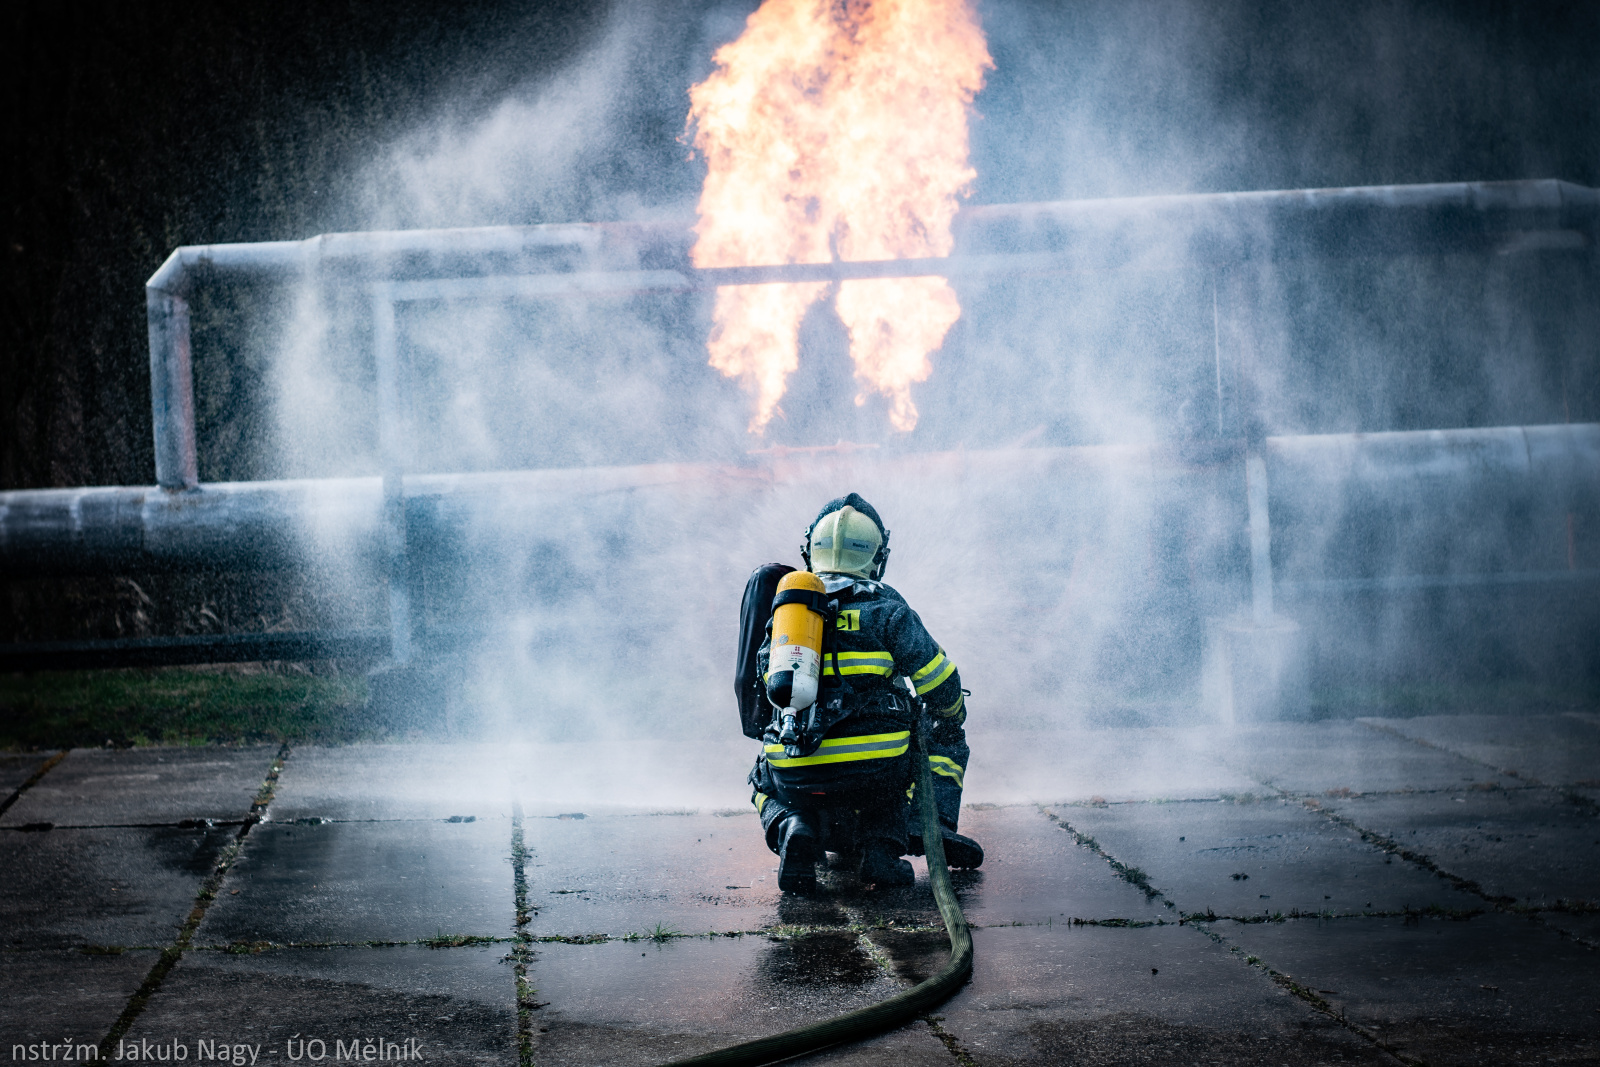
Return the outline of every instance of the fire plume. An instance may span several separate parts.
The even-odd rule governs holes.
[[[968,163],[968,112],[992,60],[969,0],[764,0],[739,38],[715,52],[713,73],[690,91],[693,145],[708,161],[692,257],[698,267],[715,267],[945,256],[952,250],[951,221],[975,174]],[[838,288],[834,309],[847,329],[862,404],[874,390],[889,399],[891,424],[906,432],[918,422],[910,388],[932,372],[928,357],[961,314],[957,297],[943,277],[846,280]],[[757,399],[750,432],[761,432],[777,411],[788,377],[798,367],[798,330],[808,308],[826,293],[828,282],[723,286],[717,294],[708,349],[712,366],[751,385]]]

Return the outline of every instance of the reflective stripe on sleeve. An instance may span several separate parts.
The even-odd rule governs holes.
[[[929,755],[929,761],[930,769],[935,773],[953,779],[959,788],[964,788],[964,768],[947,757],[935,755]]]
[[[824,657],[823,675],[830,676],[835,675],[835,662],[838,675],[857,675],[870,674],[890,677],[894,676],[894,659],[888,651],[868,651],[866,652],[840,652],[836,654],[831,653]]]
[[[758,792],[753,793],[752,801],[758,814],[762,812],[764,805],[769,798],[766,794]]]
[[[955,664],[945,654],[941,648],[930,662],[912,675],[912,682],[918,695],[923,695],[940,685],[955,671]]]
[[[784,745],[765,745],[766,759],[771,766],[780,768],[810,766],[819,764],[896,757],[908,752],[910,731],[827,739],[822,742],[818,751],[808,756],[790,758],[784,755]]]

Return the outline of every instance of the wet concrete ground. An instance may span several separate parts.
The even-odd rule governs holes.
[[[308,748],[74,750],[61,758],[0,756],[0,1049],[18,1060],[109,1058],[274,1065],[398,1059],[470,1064],[649,1064],[711,1049],[875,1002],[934,973],[947,951],[921,864],[916,888],[881,893],[833,873],[815,898],[782,898],[742,782],[750,751],[727,745],[409,745]],[[1600,1064],[1600,717],[1568,715],[1344,721],[1220,731],[1161,729],[976,736],[963,828],[989,849],[984,869],[955,876],[977,947],[973,981],[934,1015],[870,1042],[820,1053],[801,1062],[928,1064]]]

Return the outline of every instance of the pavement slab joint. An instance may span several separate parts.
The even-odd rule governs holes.
[[[1072,835],[1078,844],[1090,850],[1103,859],[1119,877],[1144,893],[1147,899],[1160,902],[1168,908],[1175,908],[1174,904],[1158,889],[1150,884],[1147,873],[1140,868],[1124,864],[1108,853],[1092,836],[1084,834],[1046,808],[1040,807],[1040,811],[1061,829]]]
[[[0,804],[0,815],[2,815],[20,799],[22,795],[34,786],[53,768],[66,758],[70,750],[63,749],[43,762],[30,776],[7,796]]]
[[[1523,771],[1507,767],[1502,767],[1471,755],[1436,743],[1425,738],[1409,735],[1385,723],[1362,719],[1361,723],[1368,728],[1403,740],[1428,749],[1444,752],[1492,770],[1499,774],[1518,779],[1527,783],[1529,787],[1543,787],[1553,789],[1570,803],[1583,809],[1590,815],[1600,816],[1600,803],[1570,788],[1570,783],[1547,783]],[[1479,788],[1475,785],[1469,788]]]
[[[1248,954],[1203,922],[1192,922],[1191,926],[1227,950],[1235,958],[1266,975],[1274,984],[1312,1009],[1331,1019],[1407,1067],[1429,1067],[1425,1062],[1406,1055],[1386,1042],[1378,1035],[1349,1018],[1344,1012],[1334,1008],[1321,994],[1297,981],[1290,975],[1276,969],[1256,955]]]
[[[245,824],[246,819],[186,818],[168,822],[139,822],[64,824],[42,821],[0,827],[0,832],[19,832],[24,833],[60,830],[178,829],[182,830],[238,827]]]
[[[1312,811],[1355,833],[1388,856],[1396,856],[1450,882],[1458,890],[1478,896],[1498,910],[1524,914],[1543,925],[1548,925],[1544,912],[1581,914],[1600,913],[1600,902],[1558,899],[1552,905],[1531,906],[1517,903],[1514,898],[1487,893],[1479,883],[1444,869],[1429,856],[1404,847],[1390,837],[1368,829],[1324,806],[1322,798],[1341,800],[1387,796],[1428,796],[1478,792],[1528,795],[1540,790],[1552,790],[1590,815],[1600,815],[1600,806],[1585,796],[1559,786],[1551,786],[1515,770],[1500,767],[1466,753],[1403,732],[1386,723],[1362,719],[1360,725],[1379,734],[1432,751],[1441,752],[1516,779],[1525,784],[1508,786],[1493,780],[1470,783],[1464,789],[1405,789],[1394,791],[1356,791],[1347,787],[1323,790],[1321,797],[1276,786],[1267,778],[1258,779],[1285,800],[1297,801]],[[1421,909],[1405,909],[1401,912],[1365,911],[1362,918],[1404,917],[1413,922],[1417,916],[1465,919],[1484,913],[1482,909],[1453,909],[1431,904]],[[1557,932],[1591,948],[1600,947],[1595,941],[1562,929]],[[1343,916],[1293,914],[1289,917],[1335,918]],[[1566,713],[1594,725],[1595,717]],[[1253,920],[1233,918],[1237,922],[1264,921],[1259,918]]]
[[[192,944],[193,937],[251,829],[265,817],[274,795],[280,773],[289,755],[290,747],[286,742],[272,761],[233,840],[218,859],[196,895],[194,905],[173,943],[164,948],[140,987],[133,995],[99,1047],[99,1059],[108,1061],[124,1036],[159,990],[165,979]]]
[[[1188,925],[1228,950],[1231,955],[1266,975],[1273,983],[1315,1011],[1327,1017],[1408,1067],[1427,1067],[1422,1062],[1405,1056],[1385,1043],[1376,1035],[1335,1010],[1322,996],[1252,955],[1248,956],[1209,927],[1222,918],[1209,911],[1205,914],[1180,915],[1179,925]],[[1072,834],[1079,844],[1101,856],[1118,876],[1141,890],[1152,900],[1160,900],[1166,907],[1176,907],[1164,894],[1151,884],[1145,871],[1123,863],[1112,855],[1091,836],[1082,833],[1048,809],[1041,807],[1041,811],[1062,830]],[[1284,923],[1292,919],[1322,917],[1296,914],[1292,916],[1275,913],[1232,920],[1247,923]],[[1223,797],[1235,803],[1254,804],[1261,799],[1250,793]]]
[[[941,1025],[945,1017],[929,1015],[922,1019],[937,1038],[961,1067],[978,1067],[978,1063],[955,1035],[951,1033]]]
[[[1580,978],[1600,945],[1600,898],[1584,890],[1593,801],[1546,781],[1584,778],[1567,755],[1525,765],[1531,747],[1493,722],[1461,737],[1472,755],[1452,750],[1456,735],[1350,723],[1337,736],[1305,735],[1341,756],[1318,763],[1299,734],[1240,734],[1239,756],[1256,767],[1180,800],[1123,796],[1062,803],[970,804],[976,834],[1000,841],[989,868],[960,889],[990,950],[988,971],[948,1004],[873,1045],[824,1053],[817,1062],[867,1063],[888,1051],[915,1065],[1060,1062],[1067,1047],[1087,1051],[1084,1062],[1123,1062],[1202,1048],[1230,1063],[1261,1062],[1271,1040],[1296,1064],[1344,1057],[1371,1064],[1489,1063],[1518,1041],[1574,1053],[1597,1027],[1581,980],[1552,1009],[1542,966]],[[103,927],[69,916],[70,947],[0,946],[19,990],[53,966],[106,987],[90,1027],[61,1032],[140,1035],[224,1006],[226,997],[191,999],[215,980],[309,982],[306,1004],[329,1004],[329,1019],[356,1018],[337,1005],[360,997],[316,982],[363,982],[367,973],[476,975],[473,996],[499,1013],[492,1063],[618,1062],[616,1040],[657,1062],[656,1045],[739,1036],[723,1016],[732,1010],[833,1012],[913,983],[942,957],[942,928],[914,892],[878,894],[830,871],[821,900],[795,902],[771,893],[767,854],[718,816],[753,818],[748,811],[597,809],[578,796],[522,805],[436,789],[425,807],[405,792],[391,809],[374,785],[361,809],[306,792],[306,759],[337,783],[346,752],[299,751],[280,789],[285,747],[264,780],[255,777],[270,748],[237,761],[231,802],[197,811],[188,799],[121,812],[86,803],[59,785],[81,751],[20,802],[0,843],[49,862],[66,846],[103,849],[157,838],[208,837],[204,853],[151,851],[174,880],[162,903],[167,919]],[[446,915],[432,906],[439,887],[388,858],[364,872],[349,856],[405,847],[427,852],[432,871],[452,871],[457,855],[480,864],[467,886],[493,889],[493,906]],[[291,919],[344,899],[378,900],[343,926],[262,918],[288,868],[297,880],[334,886],[332,898],[291,897]],[[387,890],[396,880],[425,905],[407,928],[385,920],[388,897],[356,894],[332,877],[353,864],[360,885]],[[1552,882],[1533,859],[1537,833],[1577,854]],[[14,761],[8,786],[30,771],[40,757]],[[386,994],[361,1012],[393,1012]],[[169,797],[166,777],[143,794]],[[1374,751],[1377,770],[1352,773]],[[1506,762],[1524,773],[1484,772]],[[1203,940],[1164,928],[1195,927]],[[1443,1007],[1414,998],[1424,987]],[[1369,737],[1347,751],[1331,743]]]
[[[1600,912],[1600,904],[1585,900],[1569,901],[1559,899],[1550,907],[1519,905],[1514,898],[1487,893],[1479,883],[1442,868],[1430,857],[1404,847],[1387,836],[1367,829],[1345,816],[1327,809],[1318,797],[1275,787],[1282,798],[1299,802],[1312,811],[1356,833],[1369,844],[1450,882],[1455,888],[1480,897],[1497,910],[1523,914],[1543,925],[1548,925],[1544,912],[1569,912],[1577,914]],[[1362,725],[1375,731],[1421,747],[1450,754],[1523,781],[1524,785],[1507,787],[1493,781],[1468,784],[1466,792],[1530,792],[1551,787],[1512,770],[1499,767],[1424,739],[1407,735],[1385,724],[1363,720]],[[1465,920],[1484,913],[1482,909],[1453,909],[1431,904],[1422,909],[1407,909],[1397,915],[1412,923],[1422,916]],[[1569,802],[1584,808],[1591,814],[1600,814],[1600,806],[1579,794],[1557,787],[1555,791]],[[1363,792],[1342,788],[1322,791],[1325,797],[1344,799],[1383,795],[1394,795],[1394,791]],[[1462,792],[1458,789],[1408,790],[1397,791],[1406,795],[1439,795]],[[1591,948],[1600,948],[1594,940],[1560,929],[1558,934]],[[1282,917],[1230,918],[1236,922],[1283,921]],[[1364,912],[1361,917],[1374,918],[1398,917],[1394,912]],[[1290,914],[1290,918],[1312,917],[1325,920],[1344,916]],[[1189,916],[1190,920],[1211,921],[1219,917],[1211,914]]]
[[[1490,894],[1477,882],[1441,868],[1431,857],[1407,848],[1386,835],[1364,828],[1348,817],[1328,809],[1313,797],[1302,802],[1307,809],[1359,835],[1361,839],[1386,854],[1398,857],[1446,880],[1459,890],[1479,897],[1501,909],[1515,903],[1515,898]]]
[[[1600,906],[1586,900],[1573,902],[1558,900],[1554,908],[1518,906],[1515,898],[1489,893],[1477,882],[1445,869],[1428,855],[1405,847],[1390,837],[1360,825],[1355,820],[1327,808],[1317,796],[1291,791],[1261,777],[1262,784],[1275,790],[1283,800],[1300,802],[1305,808],[1359,835],[1361,840],[1390,856],[1396,856],[1451,883],[1456,889],[1480,897],[1497,912],[1520,913],[1542,925],[1548,925],[1543,912],[1556,910],[1585,913]],[[1331,1017],[1407,1067],[1427,1067],[1426,1063],[1400,1050],[1367,1027],[1359,1025],[1313,990],[1254,955],[1245,952],[1209,926],[1221,919],[1208,910],[1205,915],[1184,915],[1184,919],[1252,966],[1264,972],[1273,982],[1316,1010]],[[1470,783],[1465,789],[1399,790],[1406,795],[1483,792],[1526,793],[1548,788],[1590,815],[1600,814],[1600,805],[1583,795],[1558,786],[1550,786],[1534,777],[1405,733],[1384,723],[1362,720],[1363,727],[1424,748],[1446,753],[1523,782],[1509,787],[1494,781]],[[1431,904],[1421,909],[1406,908],[1402,915],[1407,926],[1420,923],[1423,917],[1461,922],[1485,914],[1482,908],[1458,909]],[[1288,918],[1334,919],[1342,916],[1267,915],[1245,919],[1231,918],[1236,923],[1284,922]],[[1325,790],[1323,796],[1341,800],[1380,795],[1343,788]],[[1558,933],[1590,948],[1600,947],[1583,937],[1560,929]],[[1371,912],[1347,918],[1388,918],[1393,914]],[[1496,986],[1481,987],[1498,992]]]
[[[861,950],[886,977],[905,988],[915,984],[898,974],[893,960],[886,951],[869,937],[865,929],[857,933],[857,943]],[[956,1037],[939,1025],[943,1018],[929,1014],[920,1018],[961,1067],[977,1067],[976,1063]],[[907,927],[903,928],[884,923],[881,917],[872,929],[884,930],[892,928],[898,933],[920,932],[931,933],[936,930],[941,933],[947,932],[942,925],[917,928]],[[907,1024],[907,1028],[915,1024]]]
[[[528,927],[537,910],[529,901],[527,870],[528,851],[523,830],[524,814],[520,803],[514,803],[512,811],[511,859],[513,872],[514,908],[512,948],[506,959],[511,963],[514,976],[519,1067],[534,1067],[534,1029],[533,1012],[548,1005],[537,1001],[538,990],[531,984],[527,973],[535,955]]]

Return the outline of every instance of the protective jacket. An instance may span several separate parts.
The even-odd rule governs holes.
[[[820,742],[798,752],[785,749],[771,729],[763,738],[763,757],[780,789],[836,788],[854,780],[887,772],[909,776],[906,761],[893,768],[879,761],[897,760],[908,752],[916,705],[904,688],[906,677],[934,720],[959,724],[965,713],[958,668],[933,639],[914,610],[889,585],[847,575],[822,574],[826,595],[838,604],[833,630],[825,642],[822,659],[823,687],[818,702],[827,718]],[[769,631],[757,658],[763,681],[767,676],[772,635]]]

